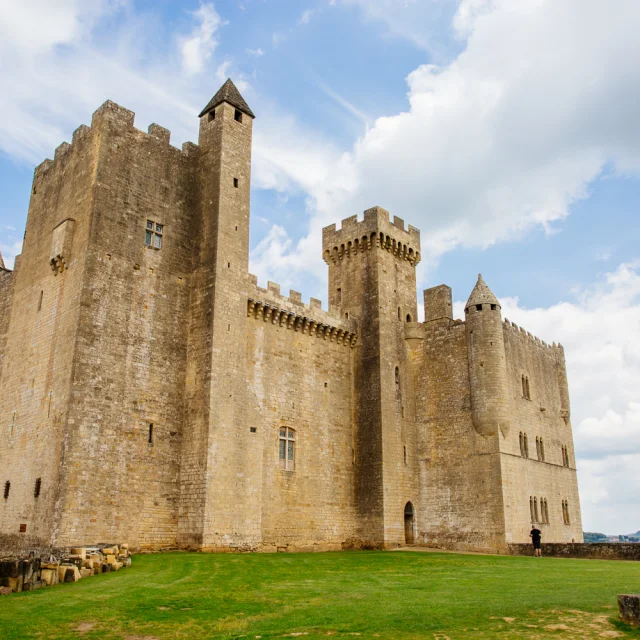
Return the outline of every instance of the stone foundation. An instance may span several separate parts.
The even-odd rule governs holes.
[[[546,544],[542,543],[542,552],[545,556],[573,558],[640,561],[640,544],[628,543],[552,543]],[[510,555],[533,556],[533,546],[529,544],[510,544],[507,551]]]

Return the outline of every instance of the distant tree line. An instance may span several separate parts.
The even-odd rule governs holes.
[[[606,534],[595,532],[583,532],[584,538],[584,543],[590,543],[607,542],[609,538]],[[640,542],[640,530],[636,534],[613,536],[617,537],[619,542],[632,542],[636,543]]]

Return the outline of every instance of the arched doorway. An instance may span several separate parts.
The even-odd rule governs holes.
[[[405,540],[405,544],[414,544],[414,509],[412,503],[408,502],[405,506],[404,511]]]

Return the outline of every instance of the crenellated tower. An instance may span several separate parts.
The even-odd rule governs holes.
[[[410,226],[406,231],[403,221],[396,217],[390,222],[388,212],[378,206],[364,212],[364,220],[359,222],[356,215],[343,220],[340,231],[333,224],[323,230],[323,256],[329,267],[329,307],[344,316],[358,319],[360,334],[354,360],[354,434],[355,506],[358,517],[358,539],[365,544],[388,546],[404,542],[403,509],[408,502],[415,504],[415,477],[407,463],[407,449],[413,410],[411,377],[408,372],[405,338],[405,324],[416,320],[417,312],[415,267],[420,259],[420,231]]]

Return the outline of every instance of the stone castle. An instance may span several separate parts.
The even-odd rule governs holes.
[[[23,251],[11,272],[0,262],[0,484],[0,546],[15,544],[66,546],[125,539],[138,549],[297,550],[393,547],[409,543],[460,549],[505,551],[510,543],[527,542],[532,522],[541,529],[546,542],[583,542],[564,354],[561,345],[549,345],[501,317],[500,303],[480,277],[465,307],[465,321],[453,320],[451,288],[442,285],[424,291],[425,322],[417,322],[416,266],[420,259],[420,232],[377,206],[323,230],[323,254],[329,270],[329,310],[314,299],[305,305],[296,291],[284,297],[275,283],[262,288],[248,272],[251,149],[254,114],[229,79],[200,114],[199,144],[169,145],[170,131],[152,123],[146,134],[134,127],[134,113],[108,101],[94,113],[90,127],[83,126],[35,170]]]

